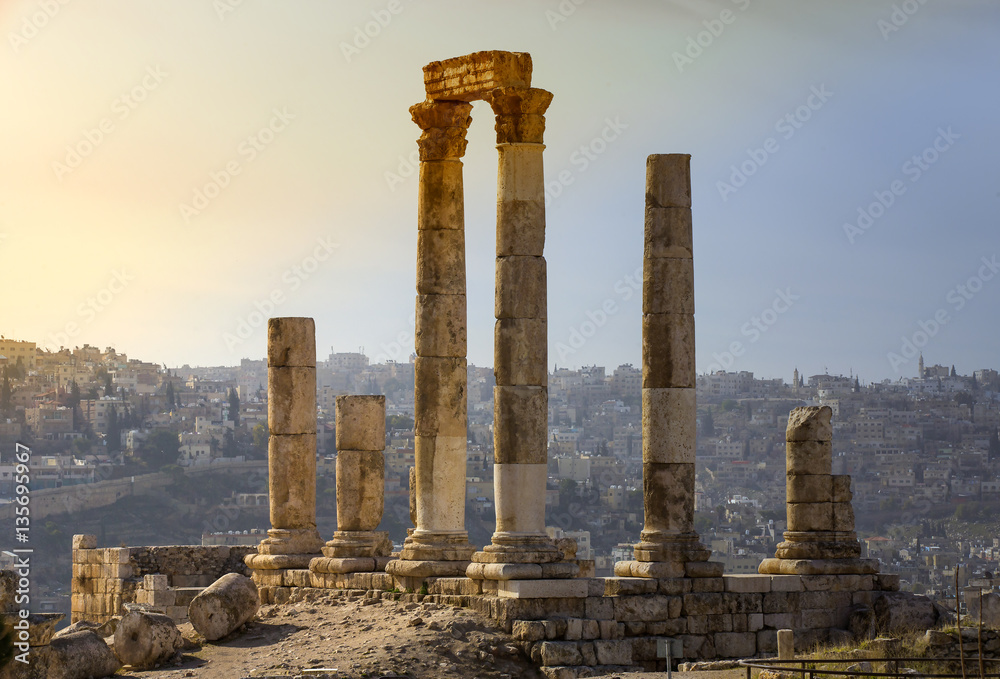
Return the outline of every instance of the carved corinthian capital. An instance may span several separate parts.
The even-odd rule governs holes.
[[[545,123],[544,114],[554,96],[548,91],[535,88],[499,87],[486,93],[483,97],[491,106],[496,116],[497,143],[542,143]]]
[[[465,102],[448,101],[430,102],[424,101],[409,108],[413,120],[423,131],[418,141],[419,152],[421,161],[459,159],[464,155],[467,144],[465,137],[472,119],[469,115],[473,105]]]

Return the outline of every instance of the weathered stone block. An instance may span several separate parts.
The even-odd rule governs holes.
[[[832,468],[832,441],[798,441],[786,443],[786,472],[790,475],[829,475]]]
[[[271,435],[285,435],[316,434],[316,371],[314,367],[276,367],[268,369],[268,425]]]
[[[786,502],[795,503],[824,502],[832,502],[833,494],[833,476],[826,474],[788,474],[786,478]]]
[[[547,354],[547,321],[543,318],[505,318],[496,321],[495,330],[494,358],[496,385],[501,386],[538,386],[542,387],[547,385],[547,364],[544,358]]]
[[[598,665],[630,665],[632,662],[632,648],[630,642],[623,640],[601,640],[593,642]]]
[[[643,461],[651,463],[684,463],[695,464],[695,442],[697,431],[697,416],[695,390],[690,388],[644,388],[642,392],[642,415]]]
[[[720,632],[715,635],[714,640],[717,657],[732,658],[746,658],[755,656],[757,653],[757,634],[748,632]]]
[[[646,170],[646,207],[676,207],[691,208],[690,155],[686,154],[654,154],[647,157]]]
[[[494,444],[496,464],[547,464],[547,428],[548,424],[547,391],[545,387],[537,386],[495,386],[494,391]]]
[[[644,259],[659,258],[693,258],[692,239],[692,217],[690,208],[656,207],[647,205],[645,212],[644,247]]]
[[[467,352],[467,299],[465,295],[457,294],[416,295],[415,328],[416,355],[428,357],[465,357]]]
[[[565,621],[566,628],[563,638],[568,641],[577,640],[581,640],[583,637],[583,620],[578,618],[570,618]]]
[[[851,502],[853,495],[851,488],[851,475],[835,475],[832,477],[833,489],[833,502]]]
[[[414,399],[415,419],[415,435],[420,436],[456,436],[467,437],[467,363],[465,358],[419,357],[415,361],[415,386]]]
[[[601,621],[607,620],[614,621],[614,608],[612,599],[607,598],[603,597],[587,597],[585,604],[586,618]]]
[[[604,595],[610,597],[624,595],[652,594],[657,592],[657,580],[646,578],[620,577],[613,577],[604,579],[605,586],[604,591]]]
[[[497,205],[497,233],[496,252],[497,256],[543,256],[545,233],[544,184],[539,183],[537,188],[523,185],[528,177],[517,177],[513,183],[505,181],[505,177],[501,177],[498,193],[501,197]],[[515,195],[530,196],[539,192],[543,195],[543,199],[507,197]],[[512,147],[506,147],[506,151],[500,151],[505,157]],[[501,165],[507,158],[501,157]],[[525,173],[518,171],[519,175]]]
[[[464,196],[463,165],[459,162],[421,162],[419,172],[418,195],[418,230],[464,230]],[[466,130],[453,131],[444,144],[431,153],[437,155],[446,154],[460,149],[464,154],[464,144],[470,106],[463,110],[463,106],[456,106],[451,111],[433,112],[439,117],[452,116],[452,121],[466,125]],[[424,115],[431,112],[425,109],[417,115]]]
[[[545,639],[545,627],[543,622],[539,621],[532,621],[514,620],[512,630],[512,635],[515,639],[523,641],[538,641]]]
[[[670,616],[670,604],[672,597],[661,595],[624,595],[613,598],[614,612],[614,619],[620,622],[631,621],[649,621],[666,620],[676,616]]]
[[[498,596],[502,598],[533,599],[566,598],[587,598],[587,587],[585,582],[575,579],[561,579],[559,580],[506,580],[501,582],[498,588]]]
[[[315,523],[315,491],[316,433],[296,435],[275,435],[273,431],[268,443],[269,493],[271,522],[275,529],[294,529]]]
[[[515,318],[528,318],[543,319],[547,317],[546,263],[544,257],[519,256],[497,257],[495,280],[495,315],[496,319]]]
[[[313,318],[303,317],[276,317],[268,319],[267,332],[267,364],[269,368],[286,367],[316,367],[315,324]]]
[[[335,406],[336,430],[336,446],[338,450],[369,451],[383,451],[385,447],[385,395],[342,395],[336,397]]]
[[[540,643],[540,655],[543,666],[556,666],[579,665],[583,664],[583,658],[576,642],[545,641]]]
[[[795,408],[790,412],[786,432],[786,441],[791,442],[816,441],[832,441],[832,409],[828,406],[805,406]]]
[[[695,387],[695,347],[694,342],[695,328],[694,317],[690,314],[643,314],[642,346],[643,374],[642,388]]]
[[[336,463],[336,494],[338,531],[374,531],[381,522],[384,509],[384,491],[385,461],[383,452],[379,450],[351,450],[339,449]]]
[[[852,506],[850,502],[837,502],[832,504],[834,517],[833,530],[848,532],[854,531],[855,525],[855,518]]]
[[[695,464],[659,463],[643,463],[643,488],[646,529],[670,532],[688,533],[693,532],[693,496],[695,476]]]
[[[834,531],[834,508],[833,503],[825,502],[818,502],[814,503],[786,503],[789,531]]]
[[[728,613],[728,607],[724,596],[720,593],[692,593],[683,595],[683,603],[682,614],[687,615],[711,615],[715,614]]]
[[[652,258],[644,261],[643,291],[643,314],[694,314],[694,283],[693,260],[689,258]]]
[[[796,592],[803,591],[804,587],[800,576],[796,575],[771,575],[771,591],[776,592]]]
[[[599,622],[595,620],[583,619],[581,623],[581,634],[583,639],[590,640],[601,638],[601,628]]]
[[[416,270],[417,274],[416,283],[417,293],[421,295],[464,295],[466,290],[465,234],[463,229],[423,229],[418,231],[417,260]]]

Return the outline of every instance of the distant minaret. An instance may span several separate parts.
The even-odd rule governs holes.
[[[796,366],[793,373],[793,391],[797,391],[799,386],[799,373]]]
[[[918,377],[922,379],[925,375],[924,360],[921,352],[919,357],[918,368]]]

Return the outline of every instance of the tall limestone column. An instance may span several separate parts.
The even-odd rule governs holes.
[[[777,545],[775,558],[764,559],[757,570],[761,573],[810,575],[815,574],[873,574],[878,572],[878,560],[860,558],[860,547],[855,530],[850,475],[832,475],[832,409],[828,406],[795,407],[790,413],[786,430],[786,491],[787,529],[784,534],[784,541]]]
[[[260,571],[307,568],[310,560],[319,555],[324,543],[317,531],[315,517],[316,463],[316,371],[315,326],[312,318],[270,318],[268,323],[268,424],[270,433],[268,453],[270,518],[272,527],[258,548],[258,554],[246,556],[245,562],[254,572],[254,578],[262,586],[280,586],[277,573],[274,578],[260,578]]]
[[[660,154],[647,157],[643,294],[643,358],[642,403],[644,526],[639,543],[634,546],[635,561],[616,563],[615,575],[660,578],[721,576],[723,564],[707,561],[711,553],[700,541],[694,529],[695,454],[696,444],[695,354],[694,294],[690,172],[690,156],[686,154]]]
[[[466,284],[462,163],[472,104],[458,101],[426,101],[411,107],[410,113],[423,132],[418,142],[421,160],[419,173],[416,323],[415,406],[416,527],[407,538],[399,560],[387,564],[386,571],[394,575],[416,577],[463,575],[473,550],[464,525],[467,429],[467,379]]]
[[[499,87],[483,94],[496,115],[497,147],[499,153],[495,301],[495,351],[494,430],[496,529],[490,545],[475,554],[467,573],[470,577],[501,580],[574,576],[579,568],[575,564],[559,563],[563,556],[545,532],[545,490],[547,475],[548,398],[547,393],[547,301],[546,264],[543,254],[545,231],[543,161],[544,114],[553,96],[541,88]]]

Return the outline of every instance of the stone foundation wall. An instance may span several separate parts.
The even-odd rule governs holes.
[[[196,593],[226,573],[248,573],[242,561],[246,554],[256,553],[256,547],[242,546],[173,546],[96,548],[96,537],[87,535],[77,535],[73,537],[71,623],[83,620],[102,623],[114,616],[123,614],[123,605],[127,603],[144,603],[161,609],[175,619],[186,619],[186,606]]]

